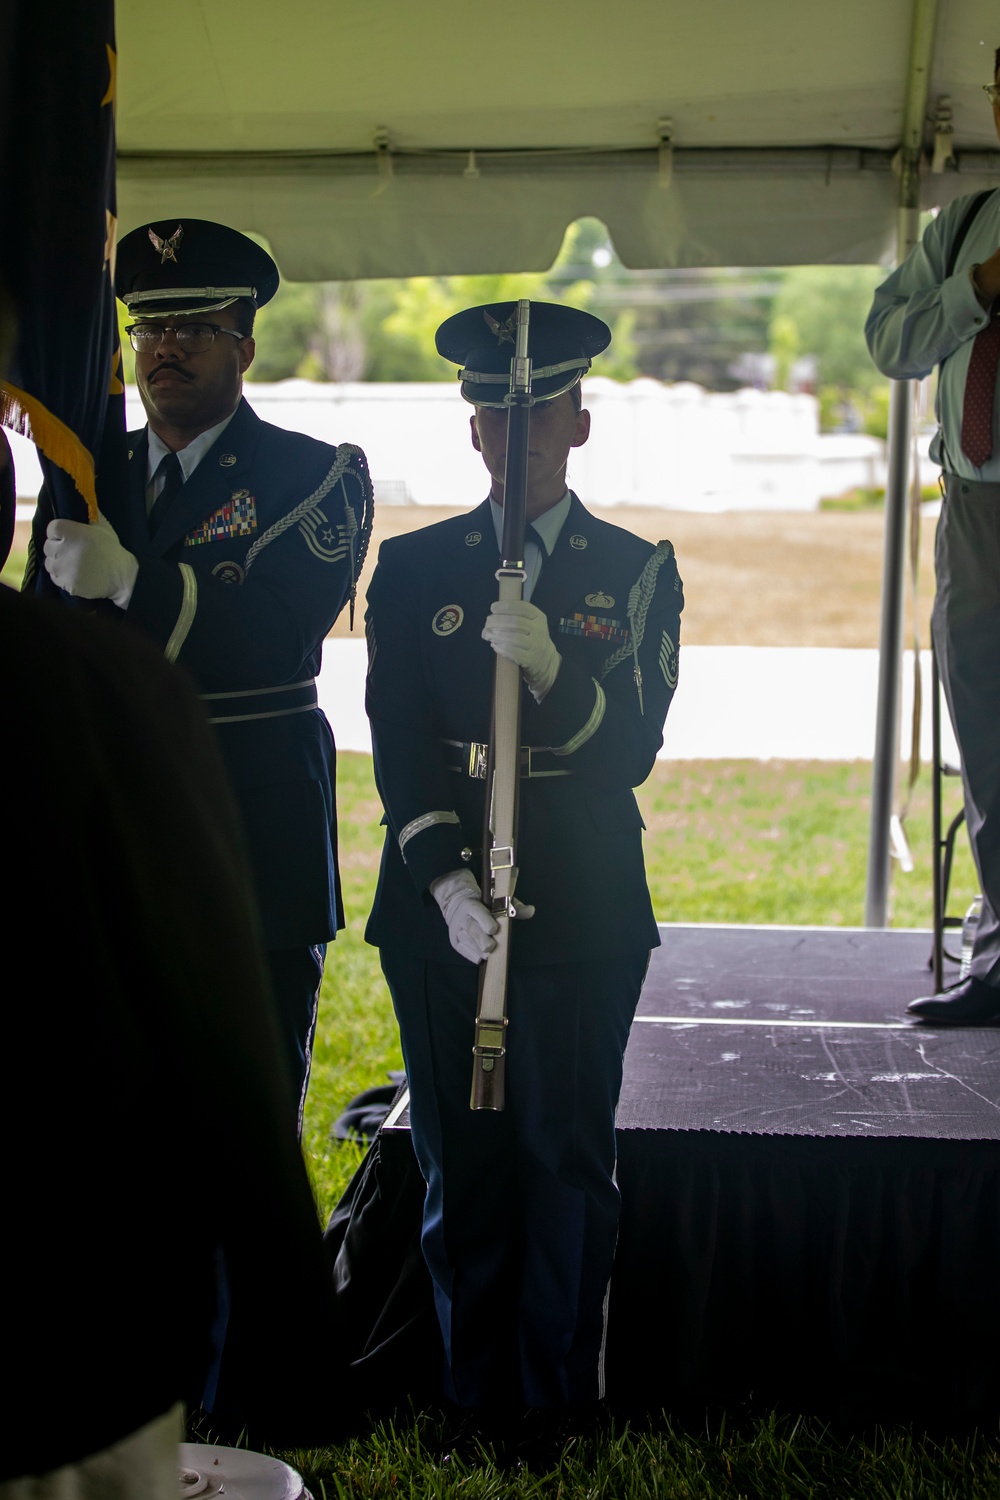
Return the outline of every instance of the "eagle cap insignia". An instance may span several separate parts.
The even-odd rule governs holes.
[[[501,345],[506,342],[515,343],[515,335],[517,323],[517,313],[513,313],[505,322],[501,323],[490,315],[488,311],[484,310],[484,319],[490,329],[496,336]]]
[[[147,230],[149,238],[155,250],[161,254],[161,265],[169,261],[178,263],[177,250],[184,233],[182,224],[178,225],[172,236],[167,238],[159,237],[151,227]]]

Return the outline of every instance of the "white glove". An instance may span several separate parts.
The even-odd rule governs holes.
[[[551,639],[545,614],[528,601],[497,601],[493,602],[482,633],[496,654],[514,662],[522,669],[522,674],[536,701],[540,703],[555,682],[562,660]]]
[[[495,947],[494,935],[498,930],[498,924],[482,901],[479,884],[470,870],[460,869],[448,873],[431,882],[429,889],[440,908],[448,929],[451,945],[461,956],[476,964],[482,962]],[[535,914],[535,907],[520,902],[515,898],[513,902],[516,918],[529,919]]]
[[[58,518],[49,522],[44,546],[45,566],[54,583],[71,595],[92,599],[107,598],[123,609],[127,607],[133,591],[139,567],[136,557],[122,546],[111,524],[99,513],[97,523],[86,524]]]
[[[447,926],[451,945],[460,955],[475,964],[480,963],[496,946],[493,934],[499,930],[497,923],[482,901],[479,884],[470,870],[460,869],[448,873],[432,881],[429,888],[442,913]]]

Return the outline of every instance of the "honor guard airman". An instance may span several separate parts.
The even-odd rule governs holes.
[[[149,425],[130,435],[127,484],[95,526],[52,520],[44,543],[45,565],[53,582],[68,594],[111,601],[126,624],[142,631],[194,679],[218,738],[241,813],[253,868],[271,979],[297,1095],[304,1099],[325,947],[343,921],[336,861],[335,748],[315,690],[323,639],[354,592],[370,533],[373,495],[363,452],[347,442],[336,447],[263,423],[242,396],[242,378],[254,358],[253,320],[278,287],[278,270],[269,254],[245,236],[221,224],[173,217],[129,232],[117,249],[116,288],[130,315],[128,334],[136,354],[136,380]]]
[[[633,791],[651,771],[677,680],[681,585],[670,542],[653,545],[590,513],[566,486],[567,460],[590,434],[579,381],[611,335],[600,320],[571,308],[534,302],[530,307],[531,409],[528,446],[524,601],[497,600],[514,303],[468,309],[437,330],[438,351],[459,364],[462,396],[474,406],[470,433],[491,477],[490,495],[476,510],[383,544],[368,595],[368,708],[387,832],[368,940],[378,945],[400,1027],[409,1085],[412,1137],[427,1188],[422,1240],[445,1346],[445,1392],[464,1409],[561,1411],[595,1403],[603,1393],[605,1310],[619,1215],[614,1121],[626,1041],[657,929],[644,876],[641,818]],[[517,897],[507,1001],[506,1102],[503,1112],[471,1111],[468,1103],[479,963],[493,947],[496,922],[480,897],[485,785],[494,654],[519,664],[523,683]]]

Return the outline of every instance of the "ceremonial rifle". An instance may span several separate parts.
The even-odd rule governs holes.
[[[494,949],[480,966],[470,1109],[503,1110],[504,1106],[506,1008],[514,889],[517,880],[516,847],[520,773],[521,669],[516,663],[498,655],[495,660],[485,802],[481,898],[499,925]],[[531,387],[531,365],[528,355],[530,301],[523,299],[517,303],[515,345],[507,398],[508,421],[505,465],[501,565],[496,574],[500,601],[522,600],[526,575],[524,565],[525,515]]]

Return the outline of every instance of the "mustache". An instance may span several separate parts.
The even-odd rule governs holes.
[[[185,370],[180,364],[161,364],[152,372],[148,378],[148,384],[155,384],[157,380],[161,375],[168,374],[175,374],[187,381],[193,378],[189,371]]]

